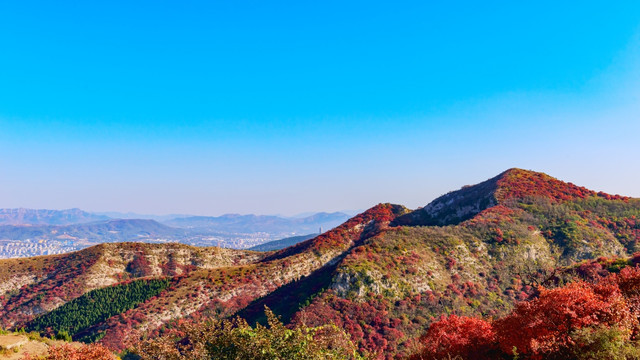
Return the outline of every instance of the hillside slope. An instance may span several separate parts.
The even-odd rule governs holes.
[[[118,244],[102,244],[76,252],[61,255],[14,259],[0,260],[0,327],[6,328],[26,325],[28,321],[94,289],[101,288],[132,279],[146,277],[180,276],[198,269],[207,269],[232,266],[258,261],[263,255],[258,253],[216,248],[200,248],[177,244],[116,243]]]
[[[512,169],[495,178],[448,194],[419,209],[395,219],[386,230],[365,240],[346,255],[335,268],[325,289],[315,295],[308,305],[292,315],[294,321],[312,325],[332,322],[348,330],[361,349],[389,356],[407,351],[415,339],[424,332],[429,323],[443,314],[499,316],[508,312],[515,302],[527,299],[535,294],[537,285],[543,283],[557,268],[593,258],[626,256],[637,251],[640,238],[640,200],[594,192],[550,177],[544,174],[516,169]]]
[[[639,250],[640,232],[640,200],[595,192],[539,173],[511,168],[493,179],[444,195],[422,208],[411,211],[399,205],[379,204],[330,231],[279,251],[263,253],[175,245],[107,244],[65,256],[43,257],[0,262],[0,318],[3,326],[19,327],[90,290],[139,278],[170,279],[166,289],[119,314],[89,325],[82,335],[118,350],[145,336],[154,336],[176,321],[197,321],[202,318],[239,315],[252,322],[263,321],[264,305],[270,307],[286,321],[314,326],[333,323],[347,330],[362,352],[381,358],[407,354],[420,334],[441,314],[500,316],[509,312],[515,303],[536,295],[537,285],[545,282],[561,267],[571,266],[587,259],[627,256]]]

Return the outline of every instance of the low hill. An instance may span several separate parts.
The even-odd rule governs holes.
[[[203,248],[177,244],[120,243],[110,244],[105,243],[72,253],[52,256],[0,260],[0,327],[7,328],[20,324],[25,325],[36,316],[46,313],[92,290],[140,278],[160,278],[168,276],[180,276],[202,269],[210,269],[236,266],[254,262],[264,257],[259,253],[217,248]]]
[[[252,323],[264,321],[264,305],[268,306],[286,322],[316,326],[332,323],[348,332],[361,353],[388,359],[408,354],[417,338],[442,314],[497,317],[510,313],[516,302],[536,296],[537,285],[544,283],[561,268],[576,266],[589,259],[624,258],[640,250],[640,199],[599,193],[531,171],[511,169],[490,180],[444,195],[422,208],[412,211],[400,205],[380,204],[315,237],[277,251],[265,253],[207,248],[194,248],[177,245],[106,244],[63,256],[40,257],[0,262],[0,317],[2,325],[16,328],[36,324],[35,319],[93,290],[114,285],[105,294],[125,292],[133,301],[123,303],[123,313],[94,321],[84,320],[86,326],[78,336],[95,339],[112,349],[121,350],[129,342],[148,336],[156,336],[177,322],[188,322],[210,317],[223,318],[238,314]],[[149,290],[144,283],[129,286],[127,282],[138,279],[155,279],[170,282],[158,293]],[[73,314],[83,313],[82,306],[73,304]],[[90,295],[100,302],[102,291]],[[92,303],[81,299],[74,304]]]

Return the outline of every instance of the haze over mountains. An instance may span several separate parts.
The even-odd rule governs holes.
[[[183,229],[172,228],[152,220],[140,219],[112,219],[108,220],[68,225],[6,225],[0,226],[0,239],[22,240],[33,239],[45,240],[50,239],[58,239],[80,241],[91,243],[126,241],[153,239],[179,239],[187,236],[188,232]]]
[[[167,331],[174,320],[197,322],[210,317],[221,318],[238,315],[252,323],[264,320],[264,306],[268,306],[287,323],[314,326],[333,324],[346,331],[360,353],[382,359],[411,354],[419,337],[443,314],[498,317],[508,314],[517,302],[533,299],[539,294],[538,285],[555,286],[586,277],[592,266],[602,272],[616,271],[640,261],[631,255],[640,249],[640,199],[592,191],[540,173],[518,169],[511,169],[487,181],[449,193],[416,210],[393,204],[380,204],[350,219],[332,230],[278,251],[259,252],[169,244],[114,243],[98,245],[72,254],[0,261],[0,326],[15,328],[25,327],[45,333],[55,327],[69,332],[76,340],[97,341],[114,350],[122,350],[129,343]],[[124,297],[116,299],[121,306],[107,310],[91,305],[105,300],[108,293],[125,293],[132,287],[145,296],[133,302]],[[90,292],[107,287],[103,292]]]
[[[327,230],[327,226],[333,227],[347,219],[348,215],[339,212],[331,213],[320,212],[303,218],[285,218],[277,216],[253,215],[228,214],[217,217],[194,216],[177,218],[165,221],[165,224],[176,227],[192,229],[198,231],[240,233],[246,233],[265,232],[281,234],[289,234],[293,233],[304,234],[318,232],[320,227],[324,225],[324,229]]]
[[[64,225],[77,224],[98,221],[107,220],[111,217],[87,212],[78,209],[56,210],[16,208],[18,209],[0,209],[0,225]]]
[[[220,246],[234,248],[246,248],[274,240],[300,234],[317,233],[320,228],[327,229],[333,228],[349,217],[343,213],[319,213],[302,218],[286,218],[275,216],[245,215],[226,215],[215,217],[176,215],[160,222],[152,219],[111,219],[103,214],[93,214],[78,209],[60,210],[0,209],[0,257],[10,257],[54,254],[77,250],[93,245],[105,242],[141,241],[146,242],[177,242],[200,246]]]

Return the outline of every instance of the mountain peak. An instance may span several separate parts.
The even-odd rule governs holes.
[[[616,195],[610,195],[601,192],[597,193],[584,187],[575,185],[570,182],[564,182],[544,173],[516,168],[511,168],[492,178],[475,185],[468,185],[439,197],[424,207],[396,219],[391,225],[447,225],[456,224],[471,218],[485,209],[519,199],[534,198],[546,198],[553,202],[562,202],[585,198],[591,196],[597,196],[609,199],[625,200],[629,198]]]
[[[570,182],[564,182],[548,175],[544,173],[520,169],[516,168],[512,168],[504,172],[497,177],[496,186],[495,197],[498,202],[503,202],[509,199],[518,199],[528,197],[545,197],[557,201],[562,201],[573,200],[590,196],[596,196],[597,193],[586,188],[575,185]]]

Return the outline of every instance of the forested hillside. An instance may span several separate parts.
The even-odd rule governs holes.
[[[264,253],[171,245],[111,244],[62,257],[49,257],[0,262],[0,310],[4,327],[32,326],[43,331],[59,321],[71,333],[119,351],[144,338],[154,338],[185,326],[200,326],[216,319],[240,316],[250,324],[266,324],[265,305],[292,328],[304,332],[335,325],[345,331],[358,356],[385,358],[417,356],[438,359],[447,354],[468,356],[473,353],[509,358],[511,342],[504,342],[499,335],[503,319],[517,318],[523,325],[526,307],[541,308],[571,294],[583,293],[631,312],[635,299],[628,290],[615,301],[616,289],[604,291],[604,284],[616,282],[618,287],[635,289],[635,252],[640,251],[640,199],[595,192],[539,173],[514,168],[490,180],[446,194],[414,212],[399,205],[379,204],[330,231],[282,250]],[[530,347],[541,342],[540,338],[522,335],[522,342],[514,345],[522,359],[551,354],[556,350],[573,351],[560,343],[539,351]],[[451,329],[458,327],[489,338],[481,351],[460,345],[471,341]],[[105,312],[97,312],[89,299],[103,300],[106,293],[123,299]],[[434,344],[434,335],[455,333],[460,342]],[[69,314],[85,311],[93,314],[77,324]],[[632,347],[635,332],[615,338]],[[151,281],[167,282],[167,287],[137,288]],[[583,331],[580,340],[595,342],[581,325],[570,330]],[[602,317],[588,324],[596,327],[612,324]],[[163,337],[163,346],[170,347],[175,337]],[[239,342],[233,333],[226,334]]]
[[[108,287],[93,290],[69,302],[54,310],[36,318],[28,324],[27,330],[36,331],[50,335],[54,335],[54,331],[64,331],[75,339],[87,342],[99,338],[98,334],[85,331],[111,317],[122,313],[133,308],[139,304],[158,294],[170,285],[170,279],[148,279],[127,281]]]

